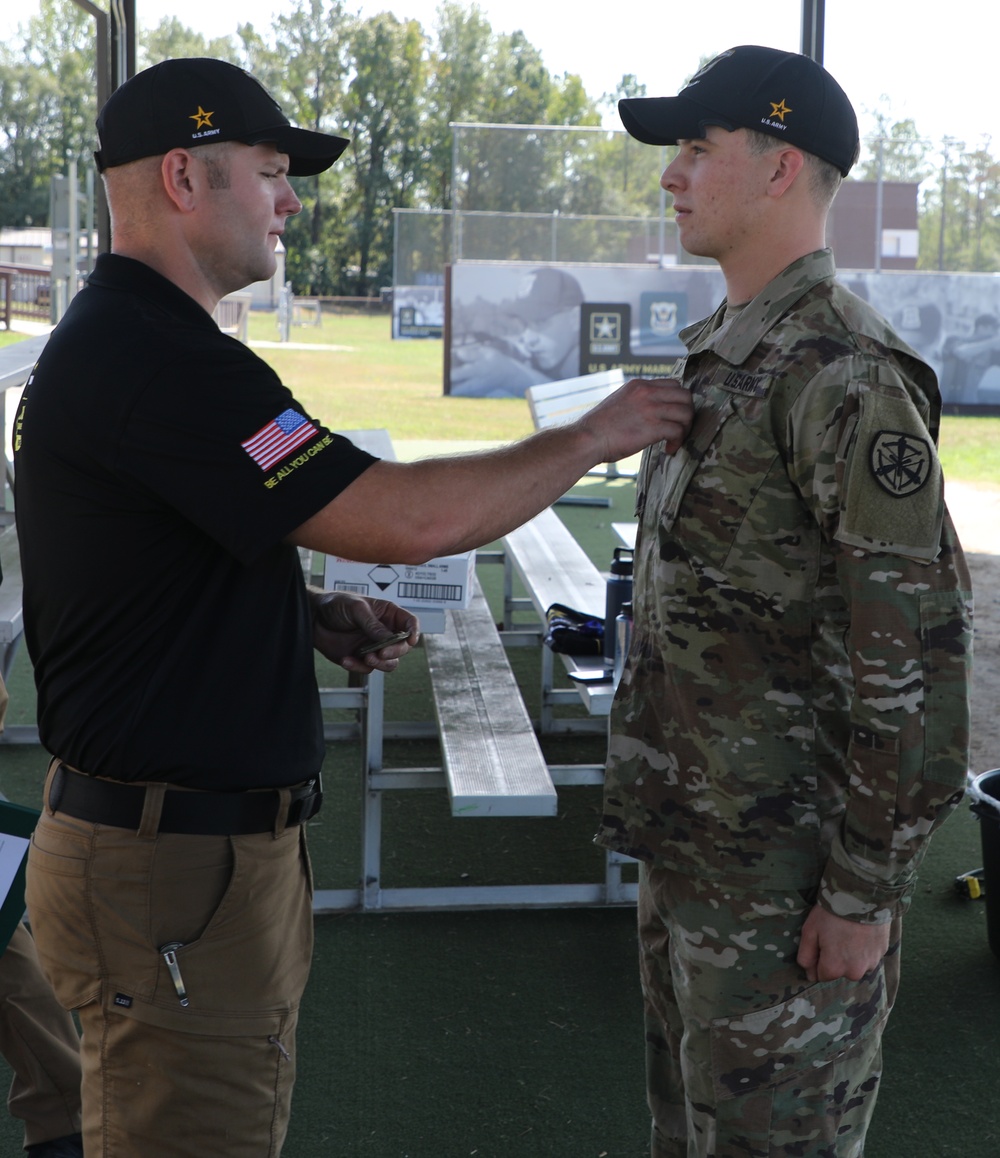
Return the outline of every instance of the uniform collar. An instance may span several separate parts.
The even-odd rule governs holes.
[[[710,350],[734,365],[741,365],[773,327],[804,294],[816,285],[832,279],[836,272],[832,249],[826,248],[797,259],[769,283],[729,323],[722,323],[728,302],[724,302],[710,319],[682,330],[679,336],[691,353]]]

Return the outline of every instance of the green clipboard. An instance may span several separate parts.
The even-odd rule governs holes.
[[[16,927],[25,914],[25,878],[27,854],[31,836],[40,815],[38,810],[5,801],[0,801],[0,899],[0,954],[4,951]]]

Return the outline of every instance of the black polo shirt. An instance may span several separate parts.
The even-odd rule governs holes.
[[[25,638],[36,672],[40,737],[47,749],[78,769],[123,780],[152,779],[222,790],[294,783],[315,775],[323,759],[322,721],[314,672],[309,611],[298,554],[283,538],[328,503],[376,460],[306,415],[271,369],[240,342],[223,334],[199,304],[149,267],[126,257],[105,255],[48,342],[25,391],[15,430],[16,507],[23,571]]]

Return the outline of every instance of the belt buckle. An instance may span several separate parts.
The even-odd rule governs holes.
[[[318,813],[322,805],[323,797],[321,780],[318,776],[315,780],[309,781],[304,793],[290,802],[288,817],[286,823],[290,827],[304,824]]]

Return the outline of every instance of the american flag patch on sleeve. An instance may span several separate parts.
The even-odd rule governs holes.
[[[242,447],[265,472],[310,438],[319,433],[315,425],[300,413],[293,409],[287,409],[266,425],[249,439],[241,443]]]

